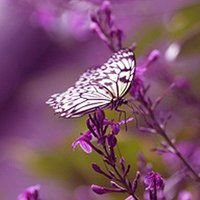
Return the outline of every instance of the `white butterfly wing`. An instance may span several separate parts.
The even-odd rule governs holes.
[[[105,107],[109,105],[112,101],[117,99],[125,95],[129,88],[133,79],[134,74],[135,70],[135,60],[134,55],[132,51],[128,49],[122,49],[113,55],[106,63],[99,67],[94,67],[89,69],[84,73],[80,76],[79,80],[75,84],[75,86],[70,88],[65,92],[52,95],[50,99],[46,103],[50,105],[55,111],[55,112],[60,114],[60,116],[67,118],[74,117],[78,117],[90,112],[94,111],[98,107]]]
[[[133,79],[135,72],[135,58],[133,52],[129,49],[122,49],[116,53],[109,59],[107,63],[104,64],[106,67],[105,73],[108,75],[110,80],[112,80],[112,85],[106,87],[111,87],[113,92],[113,95],[117,98],[122,97],[125,95],[129,88]]]
[[[66,92],[58,94],[52,95],[51,98],[46,102],[56,111],[54,112],[59,113],[61,117],[69,118],[72,117],[78,117],[95,110],[95,108],[105,106],[111,102],[112,98],[108,95],[106,94],[104,90],[100,89],[98,86],[94,85],[92,86],[88,84],[87,86],[86,84],[83,86],[77,86],[69,88]]]

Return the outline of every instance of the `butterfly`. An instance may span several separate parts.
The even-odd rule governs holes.
[[[54,109],[55,113],[58,113],[61,117],[68,118],[79,117],[92,112],[99,108],[108,108],[117,110],[119,106],[125,103],[126,101],[123,97],[127,94],[134,80],[136,65],[135,55],[131,49],[126,48],[120,50],[112,55],[103,65],[91,68],[82,74],[78,80],[73,87],[71,87],[65,92],[52,95],[46,103]]]

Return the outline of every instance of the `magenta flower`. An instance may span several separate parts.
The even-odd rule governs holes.
[[[83,150],[84,151],[89,154],[90,153],[92,152],[92,149],[90,145],[89,144],[90,140],[91,142],[92,136],[90,131],[88,131],[86,132],[76,139],[72,144],[72,149],[75,150],[76,146],[79,145],[80,145],[80,146]]]
[[[39,195],[40,185],[34,185],[36,186],[31,186],[27,188],[26,189],[24,192],[17,197],[17,200],[40,200],[39,197]]]
[[[152,63],[156,61],[159,57],[160,56],[160,52],[156,49],[152,51],[149,55],[146,61],[143,65],[139,66],[137,66],[136,71],[136,73],[133,85],[130,91],[131,96],[132,96],[136,99],[138,98],[138,94],[140,90],[140,88],[144,85],[143,82],[143,78],[144,74],[148,69]]]
[[[149,172],[148,172],[144,178],[144,185],[147,187],[144,189],[149,190],[160,190],[161,188],[161,191],[164,187],[164,180],[159,173],[157,173],[153,171]]]
[[[94,192],[101,195],[108,193],[127,193],[132,196],[137,200],[138,199],[135,194],[140,176],[140,172],[137,172],[134,180],[130,181],[128,176],[131,168],[130,164],[125,164],[125,160],[122,156],[119,160],[116,152],[117,136],[120,130],[120,125],[129,122],[133,120],[133,118],[129,118],[125,120],[119,122],[115,122],[110,120],[106,118],[105,113],[102,109],[98,108],[93,114],[89,114],[89,117],[87,121],[87,125],[88,131],[81,135],[77,140],[73,142],[72,147],[74,150],[78,144],[86,153],[91,153],[92,150],[102,157],[102,159],[107,167],[105,169],[101,167],[95,163],[92,164],[92,169],[97,173],[109,179],[110,183],[112,187],[110,188],[105,187],[96,185],[92,185],[91,188]],[[94,138],[93,142],[90,141]],[[119,169],[117,167],[119,164]]]
[[[124,121],[116,122],[116,123],[105,118],[105,114],[103,110],[99,109],[98,109],[92,118],[92,116],[91,115],[87,121],[87,123],[88,131],[87,131],[78,138],[72,143],[72,149],[75,150],[76,146],[79,145],[86,153],[90,153],[92,152],[92,148],[98,151],[95,147],[91,142],[92,138],[96,138],[97,140],[97,144],[99,145],[104,143],[107,142],[108,146],[114,148],[116,144],[117,141],[115,135],[117,135],[119,133],[120,129],[120,125],[125,123]],[[105,137],[106,131],[109,126],[111,127],[112,132],[113,133],[106,136]],[[127,122],[134,120],[131,118],[126,120],[128,121]]]
[[[143,74],[147,71],[151,64],[155,62],[159,57],[160,56],[160,52],[156,49],[152,50],[154,51],[151,51],[146,61],[143,65],[137,67],[136,70],[136,78],[142,79]]]
[[[112,51],[114,51],[118,50],[122,48],[122,30],[121,30],[118,28],[116,26],[114,22],[114,17],[112,14],[112,7],[109,1],[103,1],[102,5],[101,6],[96,12],[92,13],[91,17],[91,21],[92,21],[90,26],[92,31],[97,34],[100,39],[105,42]]]

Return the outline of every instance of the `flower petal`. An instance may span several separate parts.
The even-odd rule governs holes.
[[[92,148],[91,147],[88,143],[84,141],[81,141],[79,142],[80,146],[83,150],[84,151],[89,154],[90,153],[92,152]]]

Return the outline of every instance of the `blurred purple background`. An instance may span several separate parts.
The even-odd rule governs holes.
[[[70,187],[70,180],[42,175],[38,170],[33,170],[28,161],[35,158],[38,149],[46,152],[51,151],[56,147],[61,145],[63,153],[71,152],[69,138],[77,136],[85,127],[79,124],[79,120],[65,120],[54,116],[52,111],[45,103],[51,94],[65,90],[70,87],[82,72],[89,67],[103,63],[111,54],[106,45],[90,32],[89,13],[96,8],[101,1],[81,1],[76,0],[72,1],[22,0],[1,0],[0,5],[0,82],[1,87],[0,94],[0,107],[1,111],[0,122],[0,148],[1,152],[0,167],[0,199],[5,200],[16,199],[17,195],[27,187],[38,183],[42,185],[42,192],[44,199],[78,199],[77,190],[83,190],[78,180],[76,189]],[[178,97],[165,103],[164,108],[169,108],[183,116],[183,120],[177,113],[170,128],[177,133],[182,131],[190,134],[191,138],[197,138],[197,131],[199,127],[199,121],[195,116],[199,116],[199,111],[194,108],[199,108],[198,101],[199,81],[198,76],[200,72],[199,43],[200,21],[194,13],[200,11],[199,1],[177,0],[162,1],[158,0],[131,1],[113,0],[113,9],[117,24],[125,33],[124,37],[126,46],[136,41],[138,47],[136,53],[139,58],[137,63],[142,63],[144,57],[153,49],[160,49],[162,54],[160,61],[152,70],[148,77],[157,75],[152,82],[156,89],[151,94],[157,96],[162,89],[177,75],[184,76],[191,81],[191,88],[190,99],[185,102],[195,105],[186,107],[184,102],[180,103],[177,99],[181,98],[182,92]],[[166,51],[171,43],[178,43],[178,56],[174,58],[166,55]],[[93,195],[90,199],[98,199]],[[176,110],[174,105],[180,105]],[[187,120],[188,126],[183,126]]]

